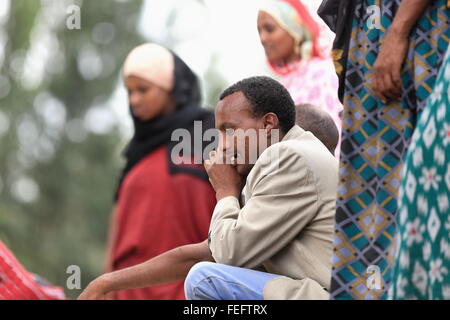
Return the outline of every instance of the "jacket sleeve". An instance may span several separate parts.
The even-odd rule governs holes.
[[[214,211],[210,229],[210,249],[216,262],[223,264],[246,268],[254,268],[262,264],[281,250],[295,238],[311,221],[317,215],[318,199],[314,175],[307,166],[304,159],[288,145],[281,143],[269,148],[272,152],[264,152],[250,174],[247,183],[251,196],[243,208],[241,208],[238,199],[233,197],[225,198],[219,201]]]

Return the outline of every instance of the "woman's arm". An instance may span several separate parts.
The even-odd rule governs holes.
[[[407,53],[409,44],[409,36],[413,28],[429,4],[431,0],[403,0],[400,5],[392,24],[383,40],[380,52],[373,68],[374,76],[372,86],[374,93],[385,103],[390,99],[396,100],[400,98],[402,93],[401,73],[401,69]]]
[[[430,2],[430,0],[403,0],[401,3],[394,20],[390,28],[390,32],[397,34],[403,37],[408,37],[413,28],[426,9]]]
[[[141,264],[125,269],[111,273],[105,274],[93,281],[89,285],[83,292],[78,299],[83,300],[104,300],[109,298],[112,292],[123,290],[147,287],[169,283],[185,279],[191,268],[197,263],[205,261],[214,262],[208,246],[208,241],[198,244],[183,246],[169,251]]]

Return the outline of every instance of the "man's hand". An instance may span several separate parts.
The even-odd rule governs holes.
[[[231,196],[239,198],[240,194],[245,183],[245,179],[240,176],[237,171],[235,165],[227,163],[224,153],[214,151],[210,153],[210,159],[205,161],[205,168],[208,175],[211,183],[216,192],[217,202],[224,198]],[[220,159],[222,161],[217,161]]]
[[[78,298],[80,300],[110,300],[114,298],[114,293],[118,291],[143,288],[171,283],[185,279],[190,269],[196,264],[203,261],[214,262],[214,260],[209,249],[208,239],[201,243],[192,244],[176,248],[166,252],[143,263],[127,268],[110,273],[104,274],[89,284],[89,285]]]
[[[396,100],[400,99],[402,94],[401,69],[406,56],[409,44],[408,37],[400,35],[390,31],[385,37],[373,69],[373,79],[372,88],[375,94],[386,104],[390,100]]]
[[[91,282],[88,286],[81,294],[78,298],[78,300],[113,300],[115,296],[111,293],[107,291],[106,287],[107,279],[106,280],[107,274],[104,275]]]

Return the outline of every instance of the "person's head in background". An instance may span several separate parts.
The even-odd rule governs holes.
[[[125,85],[128,91],[131,112],[135,122],[147,122],[171,113],[178,109],[183,108],[187,105],[199,105],[201,101],[201,95],[197,77],[193,73],[190,69],[180,58],[164,47],[152,43],[148,43],[137,47],[130,52],[124,64],[123,70],[123,74]]]
[[[296,107],[296,124],[303,128],[304,130],[309,131],[315,135],[327,148],[334,156],[335,151],[339,141],[339,132],[337,127],[334,121],[330,115],[325,111],[315,106],[308,104],[301,104]]]
[[[160,116],[170,113],[175,110],[175,102],[174,98],[171,94],[174,84],[174,59],[172,54],[166,49],[158,45],[148,43],[134,49],[128,56],[124,64],[123,73],[125,85],[128,92],[131,111],[133,116],[141,121],[149,121]]]
[[[224,91],[216,108],[216,128],[220,133],[219,150],[228,156],[237,159],[236,169],[241,176],[246,177],[255,165],[251,161],[250,154],[256,150],[256,158],[265,150],[261,146],[269,147],[273,143],[279,142],[295,125],[295,105],[288,91],[277,81],[268,77],[251,77],[238,82]],[[235,134],[228,134],[230,130],[235,131],[239,129],[245,131],[245,135]],[[249,138],[252,132],[261,133],[256,135],[257,142]]]
[[[259,35],[267,57],[272,67],[279,65],[287,65],[301,59],[308,59],[312,57],[320,56],[318,40],[320,32],[319,26],[309,13],[306,7],[301,4],[299,0],[266,0],[259,10],[258,19],[257,23]]]

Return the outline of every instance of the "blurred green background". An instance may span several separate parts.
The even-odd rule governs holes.
[[[91,131],[87,125],[88,113],[95,107],[106,103],[117,85],[119,70],[128,50],[143,41],[136,31],[136,26],[142,1],[121,2],[117,1],[84,1],[81,13],[82,29],[69,30],[66,25],[68,1],[15,0],[10,2],[9,14],[3,18],[2,30],[4,54],[0,80],[0,120],[3,133],[0,137],[0,237],[28,270],[41,275],[56,285],[64,287],[69,297],[75,297],[79,292],[69,292],[65,287],[67,277],[66,268],[71,265],[78,265],[81,269],[83,286],[100,273],[102,269],[109,216],[112,205],[112,194],[120,168],[120,133],[117,123],[101,131]],[[101,66],[92,63],[89,59],[101,59]]]
[[[75,265],[80,267],[82,288],[103,272],[107,235],[114,194],[123,164],[121,153],[131,133],[126,96],[120,74],[122,64],[130,50],[143,42],[154,41],[176,51],[200,76],[203,89],[204,105],[213,109],[221,92],[231,83],[250,75],[267,74],[274,76],[267,67],[256,29],[256,7],[262,0],[0,0],[0,239],[9,247],[26,269],[42,276],[54,284],[63,288],[68,298],[76,298],[82,290],[69,290],[66,286],[68,266]],[[70,30],[66,22],[74,12],[67,12],[72,5],[80,7],[81,28]],[[321,0],[305,0],[317,3]]]
[[[0,239],[8,246],[27,269],[64,288],[69,298],[75,298],[81,291],[66,289],[67,267],[75,264],[82,269],[82,288],[102,272],[109,219],[117,180],[122,164],[121,152],[127,141],[110,105],[117,88],[121,86],[120,67],[130,49],[147,40],[138,31],[143,1],[107,0],[83,1],[69,0],[0,0],[0,151]],[[203,75],[207,85],[205,104],[213,105],[226,84],[214,69],[214,56],[209,69]],[[72,3],[81,7],[81,30],[69,30],[65,22],[69,16],[67,9]],[[176,20],[177,13],[175,7],[167,20],[167,31]],[[127,105],[122,105],[123,110],[127,111]]]

